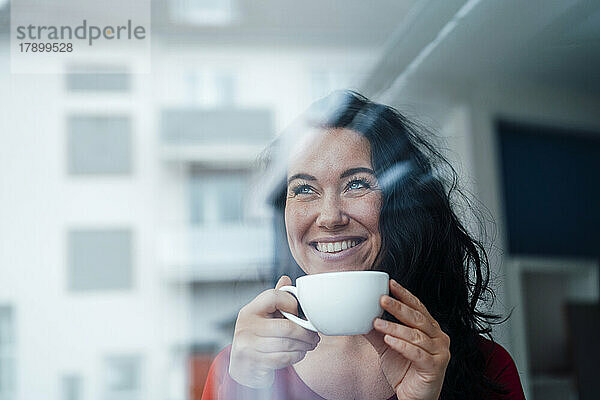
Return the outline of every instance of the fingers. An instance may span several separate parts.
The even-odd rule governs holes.
[[[442,370],[447,366],[449,359],[449,354],[447,360],[443,357],[433,355],[419,347],[413,344],[398,338],[389,335],[385,335],[384,338],[385,343],[391,348],[402,355],[406,358],[411,361],[419,368],[425,370]]]
[[[397,318],[399,321],[408,326],[422,331],[430,337],[434,337],[439,334],[439,328],[436,328],[430,319],[420,312],[411,308],[405,304],[404,304],[399,301],[388,296],[381,296],[381,304],[383,308]]]
[[[272,378],[268,372],[278,369],[283,368],[298,362],[304,358],[307,352],[314,348],[315,345],[310,346],[305,343],[291,339],[279,338],[264,338],[249,334],[244,330],[240,330],[234,337],[231,350],[229,373],[236,381],[251,387],[265,387],[272,384]]]
[[[394,323],[377,318],[374,322],[375,330],[385,335],[383,340],[391,348],[413,362],[421,368],[428,370],[435,368],[446,368],[450,359],[450,339],[441,329],[439,325],[419,299],[392,279],[390,283],[390,291],[397,299],[387,296],[382,296],[380,302],[383,308],[397,318],[402,324]]]
[[[255,335],[263,337],[280,337],[293,339],[309,343],[317,343],[320,341],[320,337],[316,332],[310,331],[286,319],[278,318],[262,320],[260,326],[257,326],[255,330]]]
[[[280,316],[279,310],[297,314],[298,302],[292,294],[278,290],[283,286],[291,284],[290,278],[282,275],[274,289],[265,290],[239,311],[236,323],[230,359],[229,373],[236,381],[251,387],[265,387],[273,383],[273,370],[283,368],[298,362],[305,356],[307,352],[315,349],[320,339],[317,333],[305,329]]]
[[[300,361],[305,357],[306,353],[305,351],[294,351],[292,352],[270,353],[264,353],[262,359],[262,363],[269,368],[274,369],[280,369],[296,363]]]
[[[439,325],[419,300],[406,289],[399,285],[393,278],[390,282],[391,293],[398,298],[398,300],[385,295],[380,298],[380,303],[383,308],[394,316],[402,323],[422,331],[432,338],[441,337],[443,333]]]
[[[318,343],[319,342],[311,342],[311,343],[299,340],[289,338],[273,337],[256,337],[256,342],[255,347],[258,352],[265,353],[291,352],[300,351],[308,352],[315,349]]]
[[[391,292],[398,300],[412,308],[420,312],[427,317],[433,319],[426,308],[421,302],[418,298],[411,293],[405,288],[401,286],[398,282],[391,278],[390,283],[390,288]]]
[[[418,347],[431,354],[439,354],[443,349],[436,341],[421,331],[420,330],[394,323],[378,318],[374,321],[374,326],[377,331],[408,342]]]
[[[298,303],[295,297],[289,293],[278,290],[278,288],[291,283],[290,277],[282,276],[279,280],[275,289],[266,290],[258,295],[253,301],[246,306],[246,311],[263,316],[273,313],[279,310],[288,312],[297,315],[298,311]]]

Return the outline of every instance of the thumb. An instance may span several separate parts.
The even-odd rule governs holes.
[[[277,309],[274,314],[279,317],[283,317],[280,310],[286,311],[296,315],[298,314],[298,302],[292,294],[288,293],[280,293],[284,296],[283,298],[290,300],[278,305]],[[275,287],[276,292],[280,288],[284,286],[292,285],[291,278],[286,275],[282,275],[279,279]]]
[[[292,283],[291,278],[286,275],[282,275],[279,279],[275,287],[275,289],[278,289],[284,286],[291,285]]]

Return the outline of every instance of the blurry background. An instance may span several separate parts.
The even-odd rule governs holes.
[[[257,157],[267,144],[311,102],[335,89],[350,88],[396,107],[432,127],[446,139],[446,152],[463,176],[463,186],[490,210],[496,222],[488,228],[497,235],[491,253],[498,301],[494,311],[513,315],[493,336],[508,349],[517,363],[528,399],[596,399],[599,351],[600,167],[600,5],[597,1],[387,0],[370,1],[206,0],[155,1],[152,5],[152,74],[135,74],[137,57],[81,60],[100,73],[47,75],[11,75],[9,53],[9,1],[0,0],[0,400],[54,399],[59,400],[199,400],[211,357],[230,342],[237,311],[283,272],[288,246],[280,239],[281,222],[260,199],[265,186],[254,174]]]

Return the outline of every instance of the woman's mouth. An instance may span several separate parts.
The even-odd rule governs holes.
[[[361,243],[362,239],[353,239],[351,240],[345,240],[334,242],[317,242],[313,244],[316,250],[323,253],[337,253],[354,247]]]
[[[310,244],[315,254],[321,259],[327,261],[335,261],[345,259],[354,255],[359,249],[361,244],[363,244],[366,240],[365,238],[357,237],[347,237],[342,239],[331,241],[331,239],[311,242]]]

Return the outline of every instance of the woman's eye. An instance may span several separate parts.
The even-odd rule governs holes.
[[[370,186],[368,183],[362,180],[356,179],[357,180],[353,180],[348,183],[347,188],[349,190],[353,190],[365,188],[369,188]]]
[[[312,194],[313,192],[312,188],[308,185],[301,185],[295,188],[294,188],[293,192],[295,195],[302,194]]]

